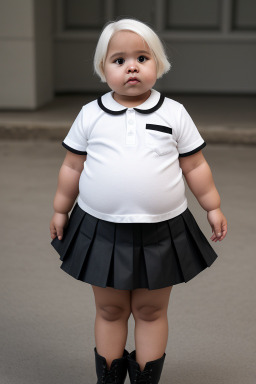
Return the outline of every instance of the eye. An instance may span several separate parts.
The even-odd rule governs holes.
[[[124,59],[123,58],[119,58],[114,61],[114,62],[119,65],[122,65],[124,63]]]
[[[144,56],[142,55],[140,56],[139,56],[137,60],[138,60],[138,62],[142,63],[146,61],[148,59]]]

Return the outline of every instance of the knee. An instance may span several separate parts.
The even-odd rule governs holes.
[[[166,310],[165,308],[162,308],[156,305],[143,305],[139,307],[132,308],[132,313],[135,320],[150,321],[155,321],[167,315]]]
[[[113,305],[105,305],[97,308],[97,314],[102,318],[107,321],[115,321],[123,319],[124,320],[128,320],[129,317],[131,312],[130,309],[119,306]]]

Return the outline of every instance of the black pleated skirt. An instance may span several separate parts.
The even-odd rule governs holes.
[[[213,263],[217,256],[197,224],[191,212],[187,209],[177,217],[165,221],[154,223],[116,223],[102,220],[94,217],[84,211],[76,204],[71,214],[70,219],[62,240],[54,239],[51,243],[60,256],[61,263],[60,268],[76,279],[94,285],[102,287],[107,286],[123,290],[131,290],[139,288],[158,289],[189,281],[207,267]]]

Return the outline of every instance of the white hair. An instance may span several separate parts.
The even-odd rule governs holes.
[[[114,34],[119,31],[128,30],[133,32],[137,34],[142,37],[149,47],[153,54],[157,67],[157,78],[160,78],[164,74],[168,72],[171,66],[169,62],[162,43],[157,35],[150,27],[143,23],[134,19],[123,19],[113,22],[109,22],[104,28],[99,38],[96,48],[94,58],[94,69],[97,74],[101,79],[102,82],[107,82],[104,73],[104,66],[108,48],[109,43]]]

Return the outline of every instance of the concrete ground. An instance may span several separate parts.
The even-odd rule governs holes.
[[[59,268],[60,262],[57,254],[50,245],[49,224],[52,213],[52,202],[56,187],[58,171],[63,159],[65,152],[58,141],[26,141],[6,140],[0,142],[1,195],[0,204],[1,215],[0,322],[0,384],[87,384],[96,383],[94,360],[94,320],[95,312],[93,292],[90,285],[75,280]],[[186,284],[176,285],[172,290],[168,312],[169,326],[169,337],[161,384],[255,384],[256,372],[255,354],[256,350],[256,308],[255,303],[256,281],[254,274],[256,269],[255,246],[255,181],[256,147],[250,146],[207,145],[204,153],[212,169],[217,186],[222,197],[222,206],[230,224],[227,237],[222,243],[213,245],[219,256],[213,265]],[[200,208],[193,197],[189,194],[190,207],[207,237],[212,235],[204,211]],[[134,349],[133,331],[134,325],[132,316],[129,321],[128,352]]]

